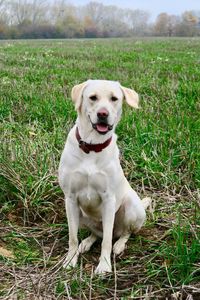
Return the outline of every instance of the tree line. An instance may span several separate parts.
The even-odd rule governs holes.
[[[112,5],[104,5],[98,2],[90,2],[83,6],[75,6],[64,0],[0,0],[0,39],[53,38],[83,38],[106,37],[120,37],[143,36],[200,36],[200,11],[186,11],[179,15],[171,15],[163,12],[158,15],[154,22],[151,21],[151,17],[148,11],[137,9],[125,9]]]

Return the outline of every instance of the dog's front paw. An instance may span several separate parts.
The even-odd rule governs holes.
[[[112,272],[111,262],[105,259],[103,260],[101,262],[101,259],[95,271],[95,274],[105,274],[111,272]]]
[[[78,251],[74,252],[68,252],[67,256],[63,264],[63,267],[67,269],[70,269],[75,267],[77,263],[78,257]]]

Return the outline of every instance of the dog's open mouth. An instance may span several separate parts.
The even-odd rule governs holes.
[[[108,132],[109,130],[109,125],[104,123],[99,123],[95,125],[96,128],[95,128],[100,134],[104,134]]]
[[[91,120],[90,116],[88,116],[94,130],[95,129],[99,134],[103,134],[102,135],[107,133],[108,132],[113,129],[113,125],[108,124],[107,120],[98,120],[97,123],[93,123]]]
[[[96,123],[92,123],[92,127],[100,134],[105,134],[109,131],[112,130],[113,126],[114,125],[109,125],[108,123],[104,122],[100,122]]]

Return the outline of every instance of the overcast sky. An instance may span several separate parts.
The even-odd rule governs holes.
[[[180,14],[186,10],[200,10],[200,0],[100,0],[96,2],[100,2],[106,5],[113,4],[111,5],[116,5],[120,7],[123,7],[137,9],[141,9],[148,10],[151,14],[153,18],[159,14],[161,12],[166,12],[172,14]],[[91,2],[87,0],[69,0],[69,2],[75,5],[83,5],[89,2]]]

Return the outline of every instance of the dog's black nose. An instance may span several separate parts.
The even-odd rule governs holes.
[[[97,114],[98,118],[101,119],[106,119],[108,117],[109,113],[106,109],[102,109],[98,111]]]

